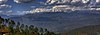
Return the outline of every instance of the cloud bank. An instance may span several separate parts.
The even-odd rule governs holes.
[[[0,11],[2,13],[7,15],[24,15],[24,14],[29,14],[29,13],[37,13],[37,12],[67,12],[67,11],[75,11],[75,10],[100,10],[100,8],[92,8],[91,6],[93,5],[97,6],[96,3],[100,3],[100,0],[92,0],[90,1],[90,0],[48,0],[46,2],[44,2],[44,6],[41,7],[41,6],[39,7],[34,6],[34,8],[31,9],[32,10],[24,11],[24,10],[23,11],[16,11],[16,12],[13,12],[12,10],[7,10],[6,12],[2,12],[5,9],[5,10],[11,8],[12,6],[4,4],[0,5],[0,9],[2,9],[2,11]],[[16,4],[19,3],[21,4],[21,3],[27,3],[27,2],[30,2],[35,0],[14,0],[14,2],[16,2]],[[57,4],[60,4],[60,5],[57,5]],[[52,4],[54,4],[53,6]],[[51,6],[48,6],[51,5]],[[45,4],[47,4],[45,5]],[[46,5],[48,5],[46,6]],[[34,2],[33,2],[34,3]],[[66,4],[67,3],[67,4]]]
[[[81,2],[79,3],[85,4],[90,3],[88,2],[92,3],[96,2],[94,3],[100,3],[100,0],[47,0],[46,4],[47,3],[50,4],[54,4],[54,3],[59,4],[63,3],[62,4],[66,3],[70,3],[71,4]]]
[[[2,4],[1,6],[0,4],[0,9],[7,9],[13,7],[10,5]]]
[[[27,3],[32,1],[34,0],[14,0],[14,2],[19,3]]]

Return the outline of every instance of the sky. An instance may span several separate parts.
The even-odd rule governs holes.
[[[6,13],[11,12],[13,12],[24,11],[28,11],[34,8],[31,6],[38,6],[38,7],[42,5],[39,3],[35,3],[35,2],[39,2],[37,1],[42,2],[42,0],[38,0],[34,2],[34,1],[35,0],[30,0],[26,1],[28,0],[23,1],[23,0],[22,1],[18,0],[0,0],[0,12],[4,12],[2,13],[0,13],[1,14],[8,12]],[[13,13],[11,13],[11,14],[12,14]]]
[[[5,4],[11,6],[10,10],[11,9],[13,11],[20,11],[27,10],[31,9],[31,6],[39,6],[39,4],[34,4],[34,2],[26,2],[28,3],[21,2],[23,3],[19,2],[13,0],[9,0],[4,3]]]
[[[93,5],[93,6],[98,6],[100,1],[100,0],[95,0],[97,1],[93,0],[0,0],[0,16],[1,14],[10,15],[21,15],[29,13],[32,13],[34,12],[33,9],[39,8],[43,7],[41,8],[47,8],[47,7],[51,8],[51,9],[58,6],[58,7],[60,7],[62,4],[62,6],[65,5],[70,8],[70,9],[73,9],[69,7],[73,6],[71,7],[77,8],[75,7],[79,8],[83,7],[84,8],[86,6],[91,5],[89,7]],[[59,6],[57,5],[61,5]],[[98,3],[95,3],[96,2]],[[78,3],[78,4],[77,5],[77,3]],[[98,5],[96,5],[96,4],[97,4]],[[69,6],[67,6],[67,5],[68,5]],[[52,7],[50,7],[50,6],[51,6]],[[77,6],[78,6],[79,7],[77,7]],[[32,12],[30,12],[30,11],[31,11]]]

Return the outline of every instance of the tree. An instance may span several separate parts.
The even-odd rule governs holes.
[[[35,32],[38,32],[38,28],[36,26],[34,29]]]
[[[21,24],[20,29],[24,29],[24,24]]]
[[[4,20],[1,16],[0,19],[0,23],[1,25],[3,21],[4,23]]]
[[[34,31],[34,26],[32,25],[30,25],[29,28],[30,31]]]
[[[51,35],[49,33],[51,32],[48,31],[43,34],[45,35]]]
[[[17,22],[17,26],[20,26],[20,22]]]
[[[0,28],[2,28],[2,24],[4,21],[4,20],[1,16],[0,19]]]
[[[5,19],[5,22],[8,23],[10,21],[7,19]]]
[[[9,33],[13,35],[15,35],[14,32],[15,34],[14,30],[15,22],[12,20],[8,19],[9,27],[8,25],[9,29]]]
[[[15,26],[15,22],[14,21],[9,19],[9,23],[8,21],[9,25],[9,26],[14,27]]]
[[[0,16],[0,30],[2,28],[1,23],[2,25],[3,20]]]
[[[19,28],[20,30],[20,22],[17,22],[16,29],[16,33],[19,33],[20,32]]]
[[[45,33],[46,32],[49,30],[45,29]]]
[[[44,31],[43,28],[40,28],[40,34],[43,35]]]
[[[29,30],[27,24],[25,27],[25,31],[26,35],[29,35]]]
[[[24,25],[23,23],[20,27],[20,29],[21,35],[25,35],[24,26]]]

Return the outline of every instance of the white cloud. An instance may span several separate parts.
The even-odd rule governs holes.
[[[61,0],[64,2],[62,3],[71,2],[71,0]]]
[[[83,3],[87,3],[91,0],[82,0]]]
[[[83,1],[81,0],[47,0],[47,3],[52,4],[56,2],[58,3],[56,4],[63,3],[71,3],[75,2],[74,3]]]
[[[96,0],[97,3],[100,3],[100,0]]]
[[[19,0],[14,0],[14,2],[18,3],[22,3],[18,1]]]
[[[32,0],[14,0],[14,2],[19,3],[24,3],[34,1]]]
[[[2,12],[4,11],[0,11],[0,13]]]
[[[73,0],[70,2],[80,2],[82,0]]]
[[[22,15],[31,13],[44,12],[61,12],[65,11],[65,12],[69,10],[71,11],[80,10],[95,10],[95,8],[87,8],[89,7],[85,8],[85,6],[82,6],[76,7],[73,5],[56,5],[54,6],[50,6],[40,7],[32,6],[33,9],[30,11],[20,11],[14,12],[10,11],[4,12],[2,13],[9,15]],[[72,0],[74,1],[68,0],[60,0],[62,1],[58,0],[47,0],[47,3],[52,4],[59,1],[59,2],[64,3],[69,2],[69,3],[73,2],[77,3],[75,2],[80,2],[80,1],[84,3],[86,3],[90,0]],[[0,5],[0,9],[5,9],[13,7],[12,6],[4,4],[2,5]],[[19,3],[28,2],[32,0],[14,0],[14,2]],[[96,10],[100,10],[100,9],[98,9]],[[1,10],[0,13],[2,12]],[[35,8],[36,8],[36,9],[35,10]]]
[[[70,0],[47,0],[47,2],[45,3],[52,4],[56,2],[58,3],[56,4],[63,3],[67,3],[72,1]]]
[[[46,4],[47,3],[52,4],[60,0],[47,0]]]
[[[64,6],[59,5],[61,6],[52,6],[54,7],[49,9],[47,8],[39,8],[33,9],[29,11],[19,11],[13,12],[12,10],[4,12],[2,11],[0,11],[0,14],[4,14],[8,16],[13,15],[21,15],[30,14],[31,12],[31,14],[35,13],[44,12],[68,12],[78,10],[95,10],[95,8],[90,8],[78,7],[72,7],[65,5],[67,6],[63,5]]]
[[[80,4],[87,3],[91,0],[47,0],[47,2],[45,3],[51,4],[55,4],[53,3],[58,4],[68,4],[66,3],[71,4],[76,4],[76,6],[78,2]]]
[[[7,9],[12,7],[12,6],[4,4],[2,5],[0,5],[0,9]]]

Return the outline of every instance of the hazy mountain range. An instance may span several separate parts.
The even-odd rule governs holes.
[[[60,32],[64,32],[68,31],[72,29],[83,27],[83,26],[94,25],[100,24],[100,12],[98,11],[88,10],[85,10],[81,11],[76,11],[62,12],[44,12],[31,14],[27,14],[22,16],[13,16],[9,18],[12,19],[12,20],[20,22],[27,25],[34,25],[34,26],[46,28],[50,30],[51,31]]]

